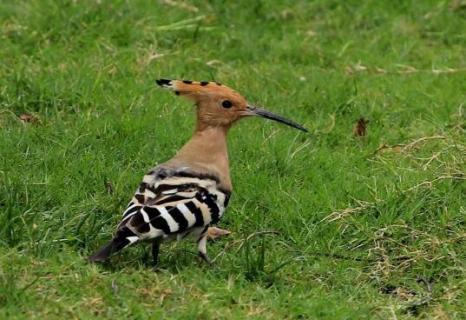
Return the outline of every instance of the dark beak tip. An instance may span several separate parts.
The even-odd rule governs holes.
[[[301,125],[292,120],[288,119],[285,118],[279,115],[269,111],[259,108],[251,106],[249,109],[252,113],[258,116],[278,122],[289,126],[304,132],[309,132],[308,130]]]
[[[308,133],[309,133],[309,130],[304,127],[300,125],[296,125],[298,126],[292,126],[295,128],[303,132]]]

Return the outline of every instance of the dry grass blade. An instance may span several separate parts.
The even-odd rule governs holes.
[[[443,180],[466,180],[466,178],[463,174],[459,173],[458,175],[443,175],[436,178],[432,180],[427,180],[420,183],[416,185],[405,190],[405,192],[407,192],[415,190],[423,186],[432,187],[435,182]]]
[[[248,241],[254,237],[262,235],[277,235],[281,234],[277,231],[270,230],[268,231],[261,231],[255,232],[249,235],[245,238],[234,241],[227,244],[224,249],[215,256],[212,260],[212,262],[213,262],[222,255],[226,253],[230,248],[235,246],[239,244],[236,251],[238,251],[243,247],[244,243]]]
[[[191,4],[187,3],[183,1],[166,0],[162,0],[161,3],[167,5],[174,7],[175,7],[191,12],[198,12],[199,10],[197,7]]]
[[[345,68],[345,72],[350,75],[357,73],[366,73],[385,74],[389,75],[392,74],[405,75],[422,73],[429,74],[439,75],[446,74],[453,74],[466,72],[466,68],[458,67],[460,68],[455,68],[447,67],[443,68],[423,69],[419,69],[410,65],[398,64],[394,66],[395,68],[388,69],[377,66],[368,66],[358,63],[358,64],[347,66]]]
[[[375,150],[373,154],[375,155],[381,152],[388,151],[394,151],[400,153],[408,152],[415,148],[420,144],[430,140],[442,139],[446,139],[446,137],[445,136],[435,135],[436,136],[422,137],[411,142],[407,144],[402,144],[388,145],[384,144],[377,149]]]
[[[200,27],[200,23],[207,17],[205,15],[201,15],[196,17],[182,20],[176,22],[171,24],[156,27],[155,30],[158,31],[176,31],[190,29],[194,29],[199,28],[197,29],[205,31],[213,29],[213,27]]]
[[[373,202],[368,202],[357,200],[360,205],[356,207],[349,207],[341,210],[335,211],[329,214],[323,218],[320,222],[331,222],[345,218],[351,215],[359,213],[369,208],[372,208],[383,202],[382,200],[378,200]],[[436,178],[432,180],[424,181],[402,191],[404,193],[411,192],[423,186],[431,187],[435,184],[433,183],[444,180],[466,180],[466,177],[461,172],[456,175],[443,175]]]
[[[375,203],[361,201],[357,201],[360,203],[360,206],[354,207],[350,207],[337,211],[335,211],[331,213],[322,219],[320,222],[332,222],[338,220],[339,220],[353,214],[361,212],[367,209],[368,208],[373,207],[377,204]]]

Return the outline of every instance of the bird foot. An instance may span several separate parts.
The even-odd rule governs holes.
[[[209,227],[207,231],[208,237],[213,240],[217,238],[231,234],[231,231],[215,227]]]

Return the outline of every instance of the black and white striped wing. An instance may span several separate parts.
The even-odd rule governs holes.
[[[125,231],[126,237],[130,242],[174,235],[183,237],[195,228],[203,228],[220,220],[228,203],[230,193],[218,188],[218,179],[214,176],[199,175],[185,171],[181,171],[159,168],[146,175],[132,200],[125,211],[119,227],[120,232]]]

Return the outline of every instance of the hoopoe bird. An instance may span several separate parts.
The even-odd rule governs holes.
[[[127,207],[112,239],[88,259],[93,262],[103,261],[127,246],[142,241],[152,241],[152,250],[153,264],[157,265],[160,243],[165,240],[181,240],[189,236],[197,241],[199,257],[209,263],[206,246],[209,227],[218,223],[222,217],[228,204],[232,190],[232,185],[230,177],[226,137],[229,128],[238,120],[246,117],[257,116],[277,121],[303,131],[307,131],[305,128],[293,121],[250,104],[239,94],[228,87],[215,82],[202,82],[160,79],[155,82],[161,87],[172,91],[177,95],[188,98],[196,104],[197,124],[193,136],[177,153],[173,158],[153,168],[145,175],[134,196]]]

